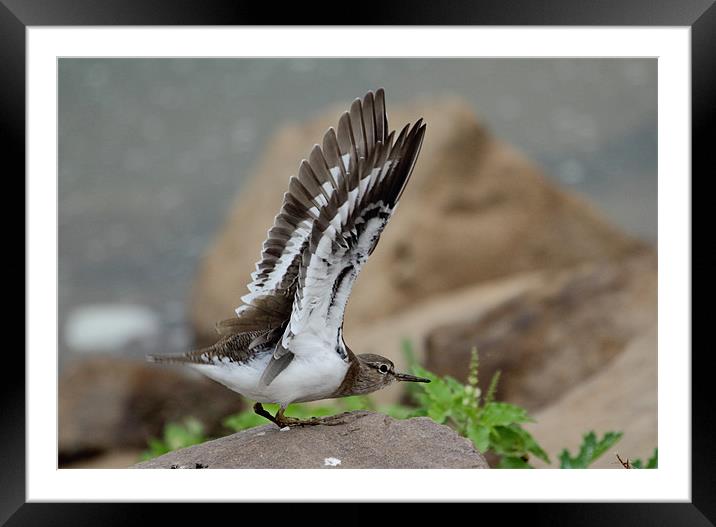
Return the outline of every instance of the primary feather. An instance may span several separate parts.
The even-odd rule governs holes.
[[[337,132],[331,127],[324,136],[322,146],[315,145],[308,162],[302,162],[298,177],[291,178],[283,206],[264,246],[263,258],[257,265],[253,283],[249,287],[251,293],[243,298],[247,305],[237,308],[237,315],[248,312],[267,295],[293,296],[289,313],[284,312],[286,328],[263,377],[263,383],[268,384],[289,364],[292,356],[311,353],[317,348],[329,347],[346,360],[347,354],[342,339],[342,328],[345,309],[353,285],[362,267],[373,250],[396,206],[411,173],[422,143],[425,127],[420,119],[411,129],[407,124],[394,140],[394,132],[389,133],[383,91],[379,89],[376,94],[368,93],[363,100],[356,99],[349,110],[340,117]],[[284,217],[296,228],[291,232],[281,231],[282,239],[288,241],[279,249],[279,243],[270,242],[274,230]]]

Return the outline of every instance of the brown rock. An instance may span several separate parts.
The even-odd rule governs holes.
[[[280,431],[274,424],[258,427],[198,445],[172,452],[151,460],[137,464],[133,468],[372,468],[489,468],[483,456],[475,450],[471,442],[449,428],[424,417],[399,420],[380,414],[358,411],[344,414],[342,424],[328,426],[322,425]]]
[[[437,294],[521,272],[562,267],[600,257],[609,258],[627,253],[641,244],[616,230],[582,200],[556,187],[520,154],[492,136],[465,102],[450,99],[418,102],[402,108],[388,104],[392,127],[424,117],[428,126],[423,148],[411,182],[407,187],[399,209],[355,286],[346,314],[346,327],[379,320]],[[290,174],[295,174],[299,164],[328,127],[336,124],[341,107],[314,121],[298,126],[286,126],[269,145],[253,179],[245,186],[221,232],[205,256],[193,293],[192,316],[199,343],[215,341],[214,322],[232,316],[258,259],[261,245],[278,209]]]
[[[397,371],[407,371],[408,365],[401,350],[407,341],[409,344],[413,355],[421,365],[426,363],[426,343],[430,334],[437,328],[460,322],[468,323],[484,315],[496,306],[511,299],[532,287],[536,287],[544,279],[540,273],[527,273],[508,278],[467,287],[435,296],[365,327],[356,325],[344,328],[346,341],[356,353],[377,353],[385,356],[393,361]],[[402,382],[370,394],[371,399],[380,404],[397,403],[405,392],[405,387]]]
[[[657,259],[651,250],[619,260],[589,263],[571,270],[545,274],[541,282],[507,300],[493,306],[487,313],[468,321],[445,325],[432,331],[427,338],[425,364],[428,369],[441,375],[448,374],[465,381],[472,347],[477,347],[480,359],[479,380],[481,386],[486,387],[497,369],[502,372],[497,395],[499,399],[515,403],[532,410],[543,407],[603,368],[637,338],[641,336],[657,322]]]
[[[65,368],[59,381],[59,458],[64,462],[114,449],[145,448],[150,437],[161,437],[164,424],[170,421],[179,421],[188,416],[194,416],[204,424],[208,434],[222,432],[221,420],[228,415],[241,410],[244,406],[240,396],[199,375],[191,375],[181,370],[149,364],[140,361],[104,356],[98,356],[73,362]]]
[[[525,426],[550,456],[553,468],[559,466],[558,456],[563,448],[568,448],[573,457],[578,451],[584,434],[593,430],[600,439],[607,431],[621,431],[624,435],[614,446],[594,463],[590,468],[622,468],[616,457],[633,460],[638,458],[645,462],[653,453],[658,444],[657,377],[657,328],[655,324],[640,337],[632,341],[625,350],[601,371],[572,389],[558,400],[534,415],[535,422]],[[546,465],[536,458],[532,463],[539,468]]]

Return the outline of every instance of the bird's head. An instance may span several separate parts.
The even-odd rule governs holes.
[[[390,384],[394,381],[421,382],[430,382],[429,379],[414,376],[409,374],[396,372],[392,361],[379,355],[373,354],[360,354],[355,356],[357,357],[359,368],[351,391],[356,394],[363,394],[372,392],[380,389]]]

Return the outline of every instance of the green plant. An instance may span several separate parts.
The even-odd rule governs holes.
[[[167,423],[164,427],[162,439],[150,438],[148,442],[148,449],[141,454],[141,460],[147,460],[178,449],[201,443],[207,440],[202,423],[193,417],[187,417],[181,423],[173,422]]]
[[[620,462],[625,468],[636,469],[640,469],[644,468],[649,469],[654,469],[658,468],[658,448],[655,448],[653,454],[647,461],[645,467],[641,459],[637,459],[631,462],[628,458],[625,462],[617,455],[617,457]]]
[[[477,350],[473,348],[467,384],[463,384],[449,376],[439,377],[416,364],[412,366],[413,374],[431,379],[429,384],[422,384],[412,393],[420,405],[413,415],[426,415],[437,422],[449,425],[460,434],[470,439],[478,450],[483,453],[490,451],[500,457],[499,468],[531,468],[529,461],[530,453],[549,464],[549,457],[529,433],[520,425],[532,421],[525,409],[513,404],[495,401],[494,398],[500,374],[493,376],[484,398],[478,385],[478,371],[479,363]]]
[[[597,440],[596,434],[592,431],[584,435],[579,451],[576,457],[572,457],[567,449],[563,449],[559,456],[560,462],[560,468],[565,469],[587,468],[617,442],[622,436],[623,432],[607,432],[601,440]]]

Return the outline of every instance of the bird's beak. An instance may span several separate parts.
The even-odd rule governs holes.
[[[401,373],[395,373],[395,377],[398,381],[417,382],[427,383],[431,382],[430,379],[418,377],[409,374]]]

